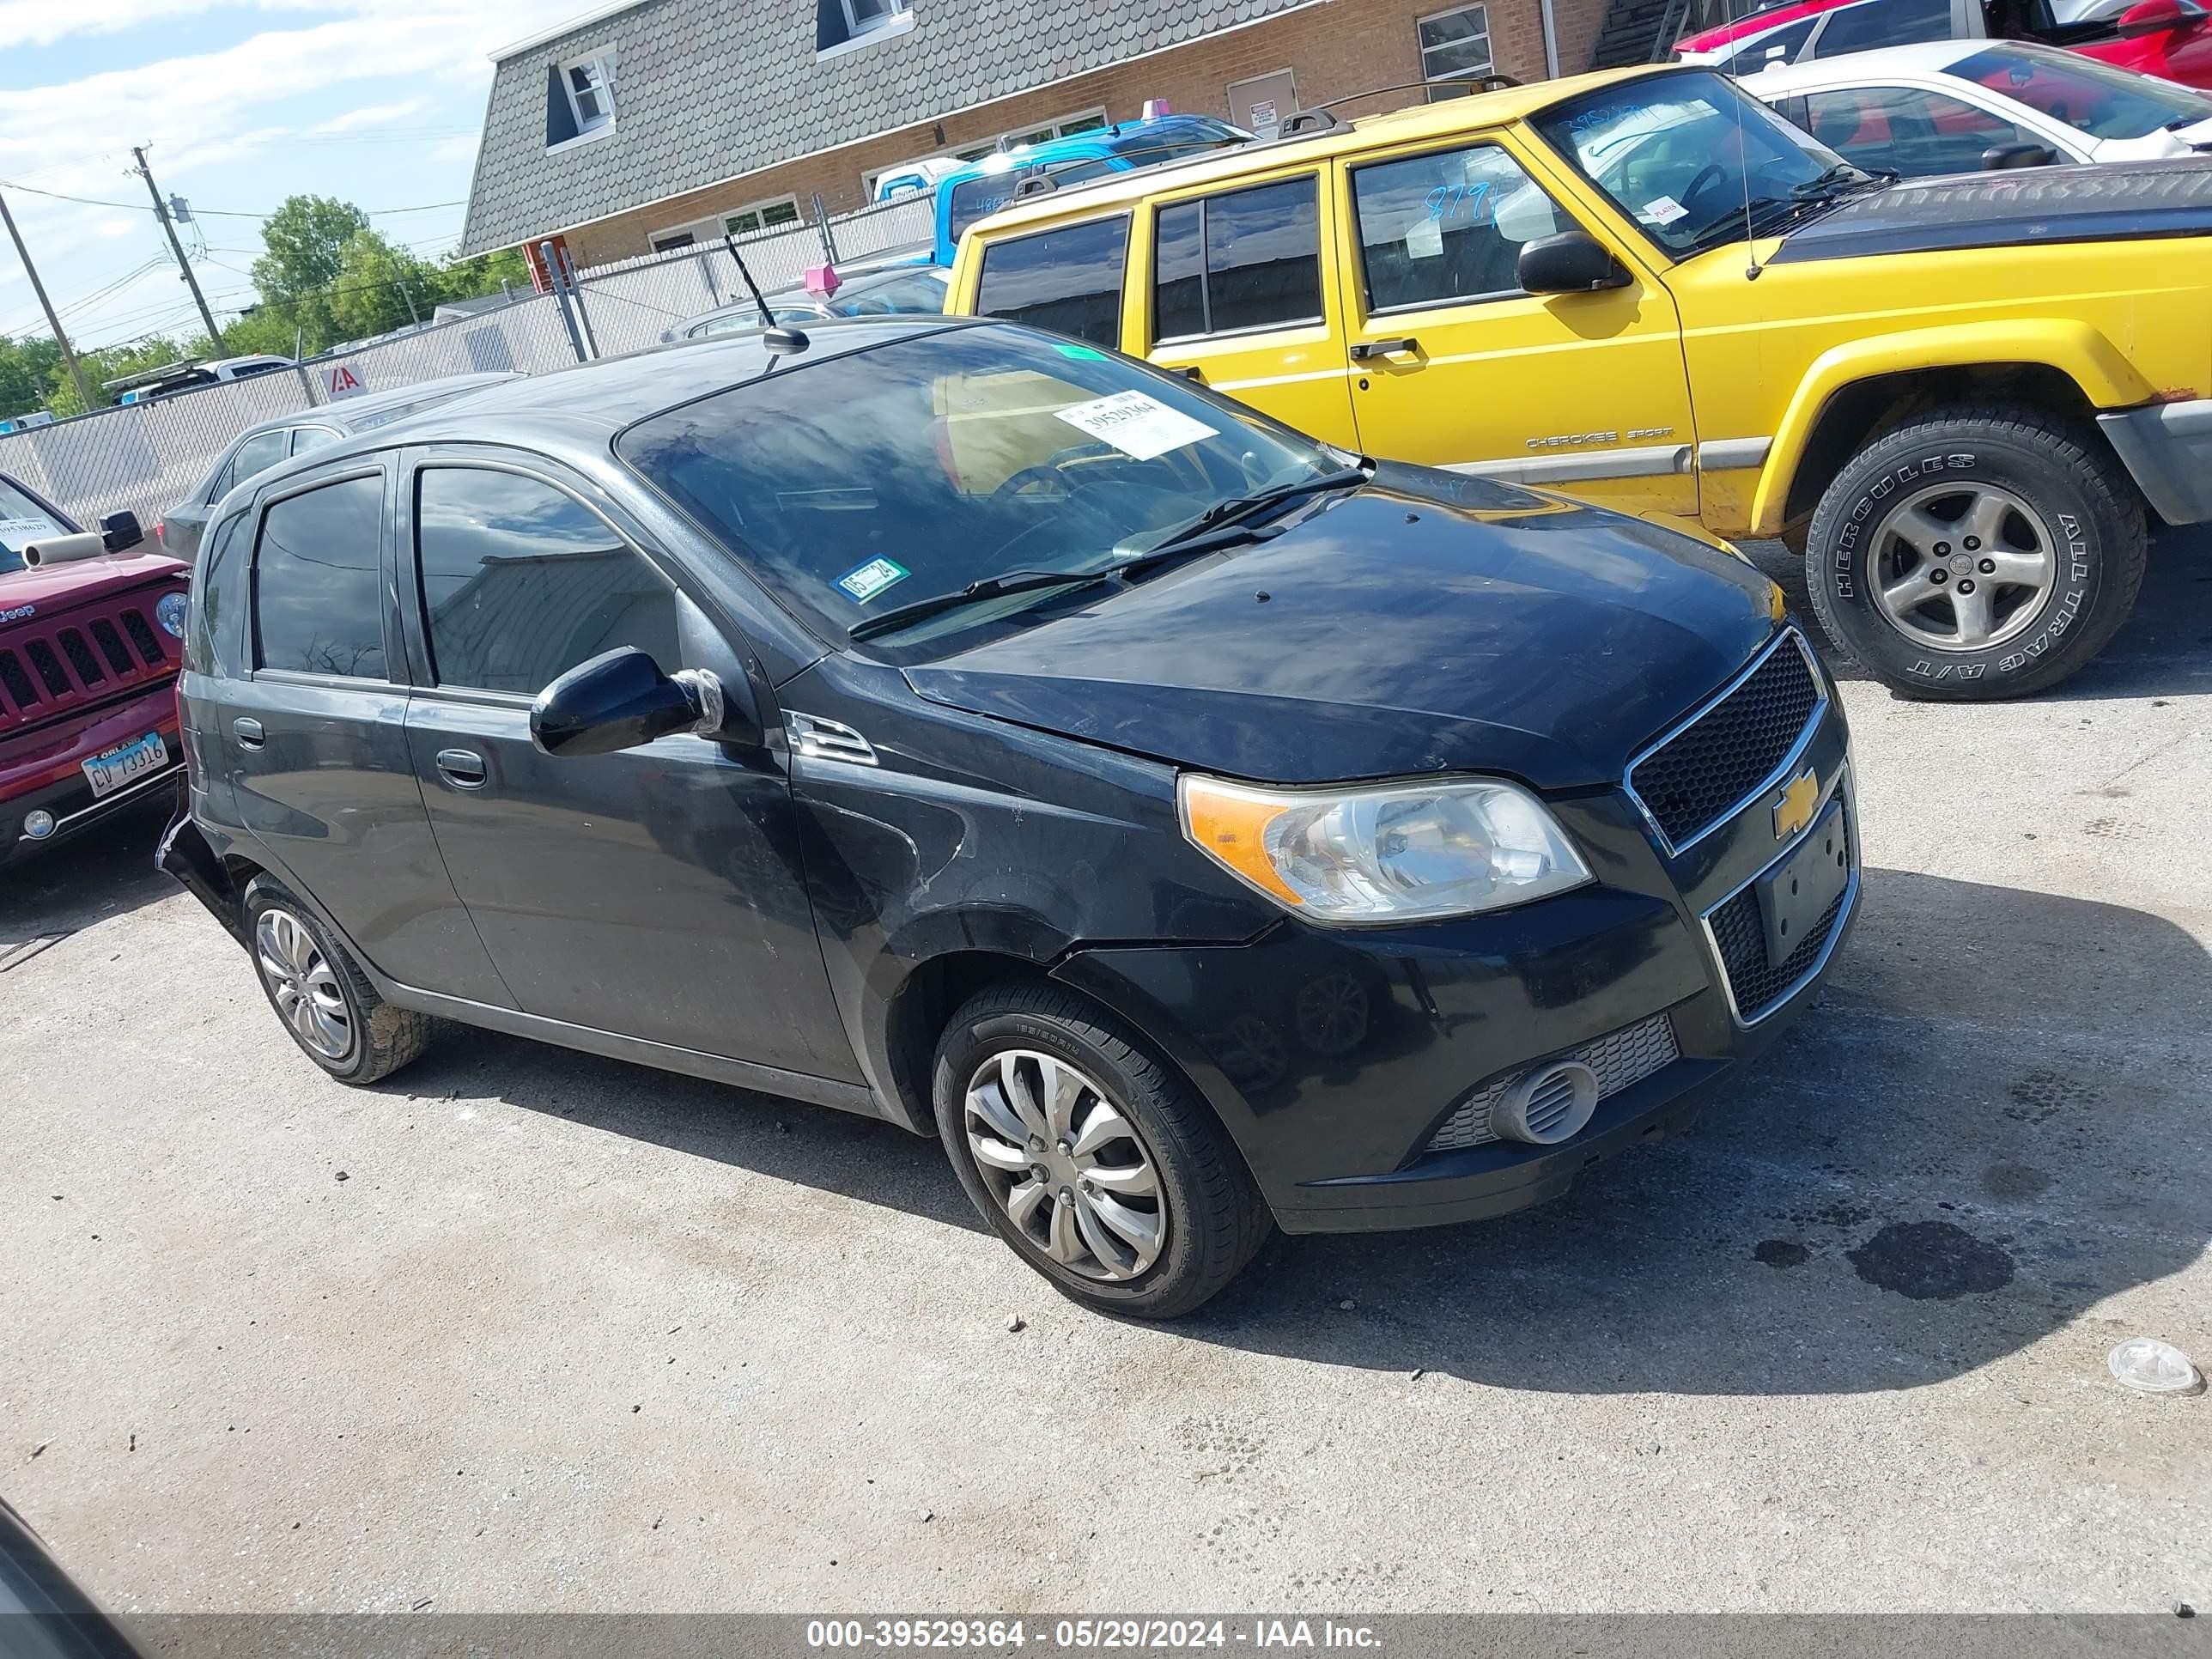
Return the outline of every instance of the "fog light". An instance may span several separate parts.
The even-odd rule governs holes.
[[[52,835],[56,827],[55,819],[50,812],[43,810],[34,810],[25,816],[22,826],[24,835],[29,839],[44,840]]]

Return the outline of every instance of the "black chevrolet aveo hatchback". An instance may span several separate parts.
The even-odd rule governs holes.
[[[266,473],[220,503],[193,583],[182,693],[191,795],[163,858],[246,948],[274,1009],[307,1055],[342,1082],[369,1084],[421,1054],[439,1017],[882,1117],[942,1143],[970,1198],[1010,1246],[1063,1291],[1100,1310],[1168,1317],[1218,1292],[1268,1233],[1402,1227],[1492,1217],[1562,1192],[1588,1164],[1678,1127],[1802,1006],[1846,932],[1859,884],[1844,720],[1773,585],[1727,550],[1672,531],[1498,483],[1344,454],[1145,364],[1014,325],[928,319],[824,325],[806,339],[689,344],[514,383]]]

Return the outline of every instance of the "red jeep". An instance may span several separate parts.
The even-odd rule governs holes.
[[[144,539],[134,514],[115,514],[91,535],[81,532],[60,510],[12,480],[0,475],[0,869],[125,805],[172,788],[183,764],[175,689],[181,656],[188,567],[167,557],[136,551]]]

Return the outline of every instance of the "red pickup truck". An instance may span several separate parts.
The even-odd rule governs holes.
[[[175,692],[181,657],[188,566],[138,550],[144,540],[134,514],[115,514],[88,538],[57,508],[15,481],[0,475],[0,870],[118,810],[173,787],[183,757]]]

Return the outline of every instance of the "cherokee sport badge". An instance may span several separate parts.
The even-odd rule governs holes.
[[[1774,832],[1777,842],[1789,842],[1811,823],[1818,803],[1819,786],[1816,773],[1810,769],[1787,785],[1771,807]]]

